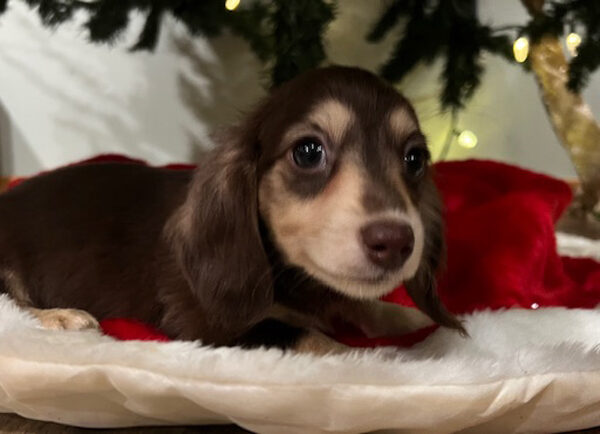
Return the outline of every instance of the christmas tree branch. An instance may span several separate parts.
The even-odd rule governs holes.
[[[462,108],[480,84],[484,71],[484,67],[481,61],[482,53],[487,52],[506,56],[510,49],[508,37],[494,34],[495,29],[482,24],[477,18],[475,0],[438,1],[434,0],[397,0],[390,4],[367,36],[369,41],[377,41],[381,39],[397,25],[402,17],[406,18],[403,34],[395,46],[389,59],[381,68],[381,76],[393,82],[398,82],[419,63],[429,63],[439,56],[444,57],[444,67],[441,78],[443,88],[440,100],[443,108],[456,109]]]
[[[36,9],[44,25],[54,27],[72,19],[76,11],[85,10],[89,17],[83,26],[88,30],[90,42],[99,43],[112,43],[124,32],[129,23],[130,12],[135,11],[146,13],[145,24],[132,50],[153,50],[158,42],[163,17],[168,14],[184,24],[192,35],[216,36],[227,29],[247,40],[259,59],[270,67],[272,85],[277,85],[308,69],[318,66],[325,58],[323,34],[335,15],[334,4],[326,0],[257,0],[233,12],[226,10],[224,0],[98,0],[89,2],[78,0],[24,0],[31,8]],[[7,9],[8,0],[0,0],[0,14]]]
[[[570,155],[581,182],[581,205],[588,211],[600,212],[600,124],[595,120],[589,107],[584,101],[581,95],[573,92],[568,88],[568,63],[558,38],[554,36],[547,35],[530,47],[529,59],[541,92],[543,101],[555,132]],[[533,16],[543,13],[543,0],[521,0]]]

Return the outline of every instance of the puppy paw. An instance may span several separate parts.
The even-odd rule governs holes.
[[[76,309],[41,309],[29,308],[28,311],[34,315],[40,322],[43,328],[51,330],[74,330],[99,329],[99,323],[94,317],[85,311]]]
[[[367,337],[371,338],[385,336],[398,336],[412,332],[436,324],[431,318],[416,308],[412,307],[407,307],[378,301],[370,304],[370,314],[365,322],[361,324],[361,328]]]
[[[351,348],[346,346],[319,332],[311,331],[299,339],[294,348],[295,351],[302,353],[307,353],[315,355],[342,354],[349,352]]]

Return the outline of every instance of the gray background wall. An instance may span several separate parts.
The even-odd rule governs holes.
[[[12,1],[8,12],[0,18],[0,172],[4,174],[30,174],[100,153],[119,152],[146,159],[155,164],[193,161],[199,148],[212,146],[208,134],[215,128],[233,121],[264,93],[260,82],[265,78],[258,62],[243,41],[230,36],[209,40],[188,38],[183,28],[170,20],[166,23],[156,53],[133,53],[126,52],[140,30],[142,20],[134,16],[130,30],[112,47],[90,45],[76,22],[51,31],[41,26],[36,15],[19,1]],[[460,126],[475,131],[480,145],[472,151],[454,146],[448,158],[491,158],[513,163],[558,176],[573,176],[573,171],[548,122],[533,76],[498,58],[486,58],[487,71],[482,85],[460,119]],[[374,69],[387,57],[396,35],[375,46],[365,42],[364,35],[386,2],[377,0],[339,0],[339,15],[327,32],[327,50],[331,61]],[[433,156],[437,156],[449,123],[449,116],[440,113],[437,96],[439,65],[422,66],[403,82],[400,88],[415,104],[431,144]],[[498,25],[525,22],[525,12],[518,0],[480,0],[480,13],[483,19]],[[600,74],[596,73],[584,94],[595,115],[600,119]]]

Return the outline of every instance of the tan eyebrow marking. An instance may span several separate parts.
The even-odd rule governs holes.
[[[326,133],[332,141],[339,143],[355,120],[355,115],[351,109],[346,105],[335,99],[329,99],[316,105],[309,113],[307,118],[302,122],[291,127],[287,132],[284,139],[287,143],[293,141],[300,136],[312,133],[315,130]]]
[[[404,107],[399,107],[389,114],[389,119],[391,130],[395,134],[400,137],[404,137],[419,128],[415,120],[413,115]]]
[[[348,106],[335,99],[331,99],[319,104],[311,112],[309,119],[330,134],[331,139],[339,143],[343,138],[346,132],[354,120],[354,114]]]

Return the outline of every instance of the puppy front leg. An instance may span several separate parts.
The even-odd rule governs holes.
[[[301,353],[307,353],[316,355],[337,354],[342,354],[350,351],[350,348],[334,340],[323,333],[313,330],[307,330],[303,336],[299,338],[295,345],[293,347],[294,350]]]
[[[262,347],[275,348],[319,355],[331,353],[337,354],[349,351],[349,347],[337,342],[312,326],[313,321],[308,317],[300,313],[296,314],[288,309],[278,307],[272,310],[271,317],[264,320],[256,325],[238,340],[231,344],[249,349]]]
[[[429,317],[418,309],[375,300],[376,301],[361,302],[359,306],[348,310],[347,314],[353,315],[352,323],[363,331],[367,337],[399,336],[435,324]],[[318,355],[333,354],[341,354],[349,352],[351,348],[336,341],[323,333],[313,329],[305,329],[304,334],[298,338],[292,348],[298,352]]]
[[[83,310],[73,309],[43,309],[35,308],[29,296],[29,292],[22,280],[16,272],[10,270],[0,269],[0,292],[6,292],[20,308],[28,312],[40,321],[42,327],[53,330],[70,330],[99,329],[99,322],[91,315]]]
[[[356,310],[356,316],[353,321],[363,332],[368,337],[397,336],[415,331],[419,329],[433,325],[434,323],[428,316],[416,308],[403,306],[377,300],[362,302]]]

